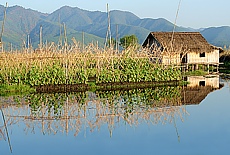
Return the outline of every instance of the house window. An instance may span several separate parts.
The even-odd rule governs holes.
[[[200,57],[205,57],[205,52],[201,52],[203,53],[200,53]]]
[[[200,81],[199,84],[199,86],[205,86],[205,81]]]

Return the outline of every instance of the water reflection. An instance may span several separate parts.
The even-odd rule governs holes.
[[[191,76],[187,77],[187,81],[190,83],[186,86],[190,87],[205,86],[209,86],[215,89],[219,89],[220,87],[220,82],[219,82],[220,80],[219,75],[216,75],[212,76]]]
[[[214,75],[216,76],[205,76],[207,77],[201,76],[192,76],[186,77],[186,79],[189,83],[184,87],[183,96],[183,103],[187,105],[190,104],[198,104],[203,100],[204,100],[207,95],[211,92],[215,90],[219,89],[223,87],[223,84],[220,83],[220,79],[219,75]]]
[[[219,77],[215,76],[216,77],[187,77],[189,84],[185,86],[168,86],[152,88],[125,90],[104,91],[88,92],[65,93],[45,94],[32,94],[27,96],[19,97],[13,96],[6,98],[1,97],[1,108],[4,113],[5,120],[8,127],[14,124],[20,125],[24,127],[25,134],[30,133],[41,133],[45,135],[61,133],[67,134],[71,131],[76,136],[82,131],[90,129],[91,132],[98,130],[104,125],[107,126],[109,135],[112,136],[113,130],[121,124],[127,124],[131,126],[137,126],[142,123],[153,124],[165,124],[170,123],[174,124],[179,139],[179,134],[176,127],[176,120],[184,121],[184,119],[188,114],[184,105],[198,104],[212,91],[220,88]],[[0,123],[0,140],[6,140],[7,132],[4,123]]]

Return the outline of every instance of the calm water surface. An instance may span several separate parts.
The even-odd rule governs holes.
[[[17,155],[75,155],[80,154],[91,155],[125,155],[129,154],[136,155],[166,155],[170,154],[183,155],[230,155],[230,81],[222,81],[224,87],[211,92],[199,103],[188,103],[180,104],[187,99],[182,97],[183,93],[176,100],[167,98],[171,91],[177,96],[177,89],[165,89],[170,92],[160,99],[153,96],[154,101],[147,97],[141,97],[133,92],[128,92],[132,95],[126,95],[111,94],[114,103],[101,96],[99,101],[97,94],[92,93],[80,94],[78,97],[64,94],[63,99],[60,94],[53,98],[45,99],[40,96],[35,96],[28,99],[16,99],[12,97],[5,99],[1,99],[3,103],[13,104],[2,108],[7,123],[8,135],[4,126],[2,112],[0,116],[0,155],[6,155],[10,154]],[[27,105],[33,102],[40,103],[40,105]],[[59,100],[57,105],[53,103],[55,99]],[[51,106],[44,106],[45,103],[51,104]],[[187,96],[193,99],[197,96]],[[79,102],[84,100],[85,105]],[[109,92],[104,96],[108,98]],[[127,102],[133,103],[131,107]],[[153,95],[158,95],[163,92],[160,92]],[[20,104],[14,102],[19,100]],[[144,103],[145,98],[148,104]],[[193,94],[188,91],[188,95]],[[150,103],[155,103],[152,107]],[[53,107],[57,106],[56,111]],[[132,97],[127,99],[126,96]],[[194,93],[200,93],[204,91]]]

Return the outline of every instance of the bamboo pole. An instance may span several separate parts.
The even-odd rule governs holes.
[[[43,40],[42,35],[42,25],[40,25],[40,40],[39,47],[41,51],[43,47],[43,43],[42,38]]]
[[[4,17],[2,25],[2,28],[0,36],[0,46],[3,48],[2,38],[3,36],[4,28],[6,17],[6,12],[8,5],[8,4],[7,2],[5,8],[4,13]],[[3,49],[2,49],[2,50],[3,50]]]

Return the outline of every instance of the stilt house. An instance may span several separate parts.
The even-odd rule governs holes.
[[[219,65],[219,54],[221,50],[221,48],[216,47],[208,43],[204,37],[198,32],[151,32],[147,37],[142,46],[146,49],[148,50],[152,57],[152,60],[158,61],[158,62],[166,65],[175,64],[181,64],[192,65],[197,66],[201,64],[206,65]]]

